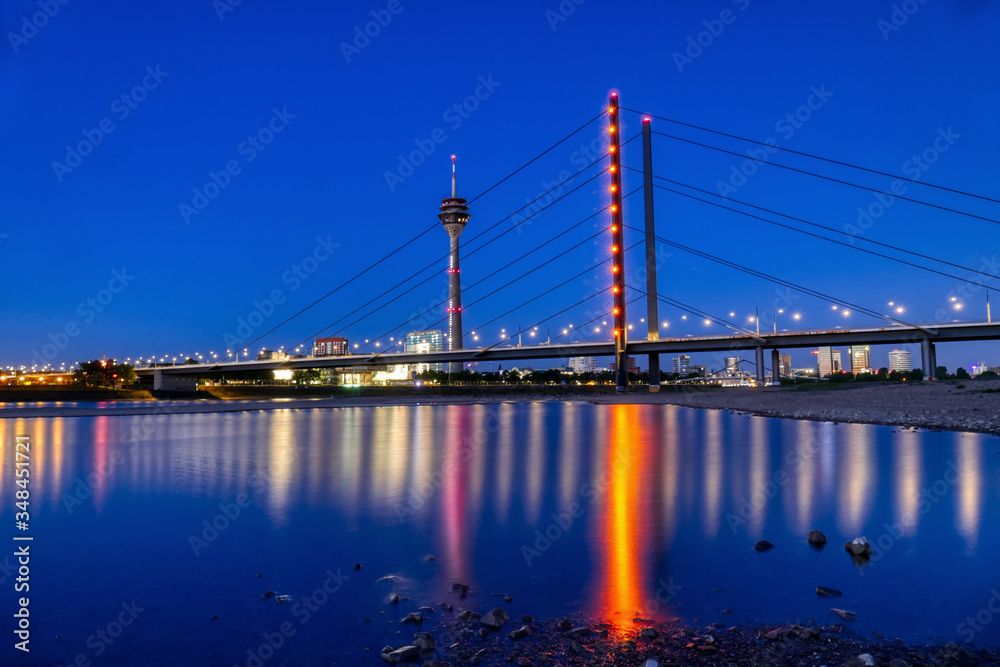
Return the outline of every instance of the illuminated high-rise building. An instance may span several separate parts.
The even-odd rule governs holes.
[[[870,355],[869,345],[861,346],[850,346],[849,350],[849,354],[851,362],[851,371],[856,374],[861,373],[866,373],[871,372]]]
[[[442,351],[444,350],[444,338],[442,332],[438,330],[430,330],[432,331],[412,332],[408,333],[405,338],[405,352],[415,354]],[[442,371],[442,364],[434,364],[423,363],[411,365],[412,370],[419,373],[429,370],[436,371]]]
[[[689,373],[690,361],[690,355],[680,355],[673,358],[673,373],[681,375],[686,375]]]
[[[466,200],[457,197],[457,189],[455,164],[456,156],[452,155],[453,170],[452,174],[451,197],[443,200],[438,216],[449,236],[450,248],[448,268],[449,292],[447,311],[448,315],[448,350],[463,350],[463,337],[459,248],[459,238],[470,217]],[[453,371],[460,371],[462,364],[454,361],[451,365]]]

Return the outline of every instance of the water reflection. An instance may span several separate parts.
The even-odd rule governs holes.
[[[117,530],[143,505],[144,514],[168,515],[175,525],[150,539],[150,559],[185,542],[188,535],[238,493],[251,492],[254,506],[212,549],[252,555],[274,543],[303,559],[315,556],[314,541],[323,543],[323,555],[376,561],[379,573],[402,572],[436,578],[436,587],[414,593],[434,600],[448,581],[460,581],[488,593],[520,586],[517,597],[566,612],[564,604],[595,609],[629,628],[634,614],[656,615],[663,580],[683,584],[681,613],[707,619],[740,601],[713,597],[719,578],[730,576],[729,589],[777,575],[764,568],[786,558],[772,587],[804,583],[815,574],[802,569],[805,532],[822,527],[833,544],[867,533],[876,539],[887,523],[896,523],[906,541],[865,573],[866,586],[913,591],[902,606],[935,610],[940,618],[920,621],[949,637],[965,601],[978,610],[981,582],[995,581],[995,554],[1000,548],[1000,489],[987,481],[999,478],[995,440],[982,435],[921,432],[875,426],[783,421],[659,406],[536,403],[269,411],[165,417],[133,446],[128,436],[146,423],[141,416],[0,421],[0,497],[11,497],[14,433],[31,435],[33,496],[48,515],[38,525],[72,525],[75,538],[48,535],[53,552],[100,530]],[[68,515],[61,499],[91,474],[100,470],[81,511]],[[739,614],[815,613],[787,599],[738,609]],[[548,545],[526,566],[521,550],[554,525]],[[758,538],[780,545],[767,559],[746,560]],[[843,564],[836,548],[814,554],[828,573]],[[413,570],[415,561],[431,552],[438,557],[433,576]],[[891,616],[883,606],[868,612],[870,618]],[[936,573],[935,586],[923,586],[929,570]],[[581,509],[570,523],[562,519],[576,505]],[[948,601],[933,593],[948,588]],[[66,577],[65,590],[80,585]],[[86,608],[86,599],[68,601]]]
[[[956,516],[958,529],[965,540],[967,548],[971,553],[977,546],[981,522],[982,502],[982,469],[983,437],[978,434],[961,434],[955,433],[954,438],[955,461],[958,477],[958,501],[956,505]],[[945,471],[945,481],[950,482],[949,471]]]
[[[637,536],[638,526],[644,514],[638,503],[639,469],[643,456],[641,437],[636,437],[637,406],[616,405],[611,407],[610,430],[607,436],[607,452],[604,463],[603,477],[608,480],[606,500],[602,504],[601,518],[603,547],[601,597],[602,603],[600,608],[605,616],[620,629],[629,627],[634,616],[641,608],[639,584],[640,579]]]

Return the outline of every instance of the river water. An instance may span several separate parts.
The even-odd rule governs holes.
[[[379,664],[382,645],[406,643],[414,629],[398,620],[419,607],[443,602],[484,612],[501,603],[515,617],[598,616],[627,629],[635,618],[679,618],[686,623],[840,623],[830,606],[857,613],[847,632],[916,641],[969,641],[1000,646],[1000,575],[1000,440],[986,435],[772,419],[670,406],[538,402],[479,405],[372,407],[192,414],[0,420],[0,522],[5,536],[30,535],[30,593],[13,593],[17,564],[11,547],[0,558],[0,610],[12,630],[18,595],[30,595],[30,655],[14,650],[8,628],[0,662],[19,664],[152,664],[180,659],[191,665]],[[14,435],[27,435],[30,443],[30,527],[25,533],[15,529]],[[864,534],[875,550],[867,566],[853,564],[843,543]],[[822,530],[830,542],[820,550],[806,543],[812,529]],[[838,599],[817,597],[816,585],[843,591]],[[423,627],[431,631],[446,613],[439,609]],[[461,600],[451,584],[469,585],[469,597]],[[775,544],[769,552],[754,551],[758,539]],[[386,601],[393,592],[405,599],[395,606]]]

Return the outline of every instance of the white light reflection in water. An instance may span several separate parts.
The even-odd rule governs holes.
[[[545,412],[547,403],[536,402],[529,405],[529,421],[528,442],[523,445],[527,450],[527,464],[525,472],[527,476],[524,511],[525,520],[528,525],[536,525],[540,514],[545,474],[545,459],[547,443],[545,428]]]
[[[878,459],[875,449],[874,426],[859,424],[838,425],[830,423],[822,423],[820,427],[821,433],[841,428],[840,446],[842,451],[841,463],[840,494],[838,520],[838,526],[843,534],[858,535],[863,530],[872,510],[876,493],[878,469]],[[828,432],[827,436],[834,440],[834,433]]]
[[[758,540],[762,535],[764,525],[767,515],[768,506],[773,495],[769,486],[771,481],[770,450],[765,419],[753,417],[750,421],[750,446],[749,451],[750,463],[749,468],[748,493],[741,498],[737,512],[742,516],[748,512],[744,511],[743,502],[749,502],[748,535]]]
[[[958,496],[956,507],[956,522],[958,530],[966,542],[967,551],[973,554],[978,543],[981,522],[982,504],[982,463],[983,445],[986,438],[982,434],[964,433],[954,433],[955,466],[958,473],[957,487]]]
[[[669,548],[675,538],[678,527],[678,495],[679,455],[681,435],[678,429],[678,409],[673,406],[668,406],[663,416],[665,425],[662,445],[662,503],[663,507],[665,548]]]
[[[270,473],[268,488],[268,512],[277,528],[286,525],[293,498],[292,493],[297,486],[297,476],[295,472],[296,458],[302,448],[296,446],[294,422],[291,412],[287,410],[272,410],[270,428],[271,436],[268,448],[268,469]]]
[[[566,511],[572,503],[579,500],[578,496],[581,483],[579,479],[580,473],[580,457],[579,453],[582,433],[580,425],[584,406],[574,402],[566,404],[561,423],[562,427],[559,436],[558,469],[560,494],[560,509]]]
[[[915,535],[919,527],[920,519],[921,491],[923,483],[923,450],[922,435],[915,431],[901,429],[892,434],[894,466],[894,510],[895,522],[901,535],[908,537]]]
[[[719,410],[708,410],[706,416],[706,425],[704,459],[704,490],[703,523],[704,535],[708,538],[714,538],[719,529],[722,498],[723,461],[722,452],[722,423],[723,412]]]
[[[509,403],[504,403],[497,406],[498,412],[497,431],[490,434],[490,442],[496,442],[497,469],[496,474],[496,516],[501,523],[506,523],[509,515],[512,492],[514,466],[515,444],[514,405]]]

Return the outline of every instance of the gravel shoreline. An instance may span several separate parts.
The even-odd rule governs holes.
[[[632,627],[618,628],[597,619],[579,618],[538,621],[529,616],[509,617],[511,613],[502,607],[483,613],[445,609],[406,626],[416,629],[412,640],[399,645],[400,635],[394,634],[396,644],[385,645],[379,653],[386,663],[419,665],[426,667],[457,667],[461,665],[519,665],[523,667],[577,665],[633,665],[639,667],[664,667],[671,665],[779,666],[906,667],[941,664],[960,666],[1000,665],[1000,651],[983,647],[963,647],[952,643],[936,645],[913,645],[879,636],[874,639],[861,637],[842,624],[824,626],[814,623],[784,626],[725,625],[718,623],[701,628],[681,625],[676,619],[664,622],[635,617]],[[446,617],[430,623],[432,617]],[[376,647],[365,650],[376,654]]]
[[[0,404],[0,419],[60,417],[120,416],[238,412],[263,410],[467,404],[546,401],[581,401],[596,404],[665,404],[704,409],[721,409],[770,417],[853,423],[881,424],[930,429],[978,432],[1000,435],[1000,379],[959,382],[946,382],[807,385],[756,389],[752,388],[713,389],[664,387],[660,393],[648,393],[642,388],[622,396],[609,393],[552,394],[548,393],[518,393],[482,395],[366,396],[311,399],[251,399],[172,401],[115,401],[104,403],[101,407],[64,405]]]

